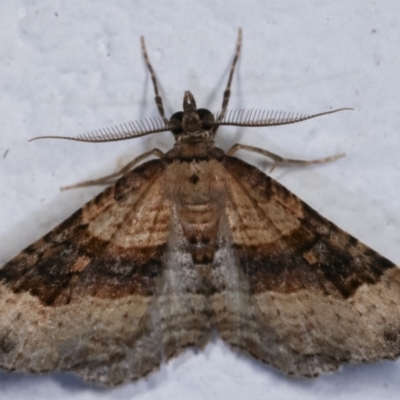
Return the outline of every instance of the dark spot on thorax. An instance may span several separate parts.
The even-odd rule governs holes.
[[[194,174],[192,174],[189,179],[190,182],[195,185],[199,182],[200,178],[199,179],[198,175]]]

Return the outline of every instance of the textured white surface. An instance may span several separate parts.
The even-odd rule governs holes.
[[[95,195],[100,189],[88,188],[60,193],[58,187],[109,173],[139,154],[153,147],[169,149],[173,142],[170,134],[165,133],[125,142],[96,145],[57,141],[26,142],[31,137],[48,134],[71,135],[134,119],[157,115],[151,85],[140,54],[139,35],[145,35],[150,56],[160,80],[168,114],[181,109],[183,90],[190,89],[197,99],[198,106],[218,111],[239,25],[244,29],[243,53],[234,82],[230,108],[261,108],[305,112],[316,112],[347,106],[355,110],[291,126],[267,129],[221,128],[216,142],[224,149],[237,142],[257,145],[290,157],[313,158],[346,151],[347,157],[335,163],[305,168],[278,167],[272,175],[322,214],[399,265],[400,261],[400,209],[399,205],[400,161],[400,114],[399,110],[400,88],[400,33],[398,1],[338,0],[331,2],[286,0],[208,1],[169,1],[18,0],[0,3],[0,199],[0,265],[44,234]],[[100,390],[68,374],[40,376],[0,373],[0,399],[94,399],[98,398],[177,399],[229,398],[234,399],[356,399],[397,398],[400,390],[400,362],[384,362],[367,366],[344,368],[341,372],[313,380],[290,380],[269,368],[232,352],[217,340],[200,353],[189,351],[145,380],[111,390]],[[265,159],[242,152],[237,154],[267,172],[269,165]]]

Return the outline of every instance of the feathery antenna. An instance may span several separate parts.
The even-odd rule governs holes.
[[[263,127],[285,125],[291,124],[304,121],[322,116],[331,114],[346,110],[354,110],[351,108],[342,108],[315,114],[304,114],[289,112],[278,111],[254,110],[255,109],[247,110],[242,109],[238,110],[229,110],[222,119],[218,121],[219,113],[217,113],[214,117],[218,125],[252,127]]]
[[[103,142],[120,141],[166,131],[170,131],[178,126],[176,121],[171,121],[165,122],[162,118],[156,117],[121,124],[92,131],[75,136],[41,136],[30,139],[29,141],[32,141],[40,139],[60,139],[84,142],[99,143]]]

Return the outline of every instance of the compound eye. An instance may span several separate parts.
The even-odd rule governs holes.
[[[205,130],[210,130],[214,125],[214,117],[212,113],[208,110],[203,108],[199,109],[198,108],[197,112],[202,123],[202,129]]]
[[[183,133],[184,131],[181,124],[183,120],[183,112],[181,111],[182,112],[177,112],[173,114],[170,118],[170,122],[176,125],[174,128],[174,129],[171,130],[174,135],[178,135]]]

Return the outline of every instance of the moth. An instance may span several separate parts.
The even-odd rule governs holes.
[[[159,368],[161,364],[191,346],[204,348],[214,331],[230,346],[290,375],[312,377],[336,369],[344,363],[361,363],[398,357],[400,350],[400,271],[395,265],[327,220],[272,178],[233,155],[240,149],[257,152],[270,158],[275,163],[317,163],[335,160],[341,155],[313,161],[289,160],[262,149],[236,144],[226,153],[213,144],[219,126],[259,127],[291,124],[340,110],[311,115],[299,115],[258,111],[227,111],[231,85],[242,42],[240,31],[220,113],[214,114],[197,106],[191,91],[184,92],[183,110],[166,119],[155,75],[142,38],[142,52],[151,77],[160,118],[135,122],[65,139],[90,142],[123,140],[171,130],[176,140],[172,149],[165,153],[156,148],[135,159],[118,173],[77,185],[110,184],[103,192],[42,238],[28,247],[0,269],[0,368],[12,371],[31,372],[72,371],[86,380],[114,385],[138,379]],[[142,163],[149,155],[158,157]]]

